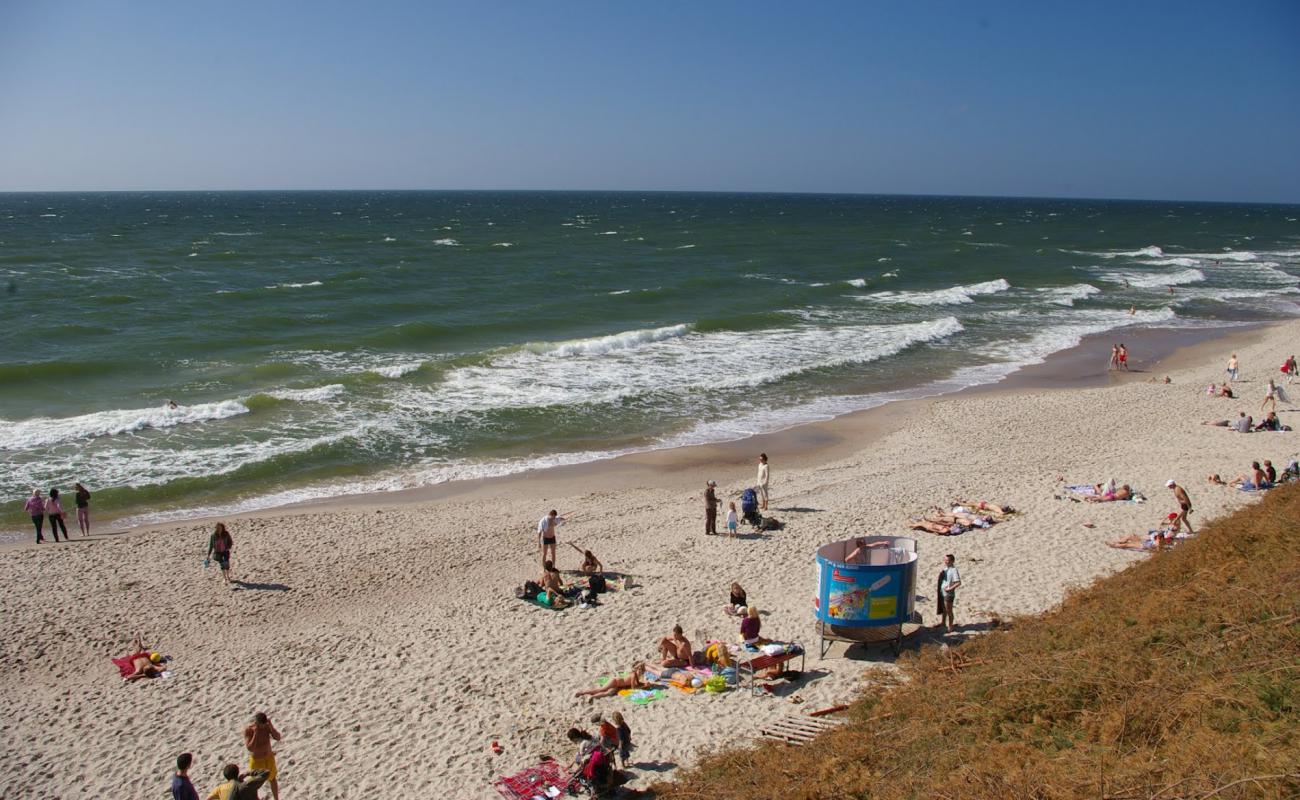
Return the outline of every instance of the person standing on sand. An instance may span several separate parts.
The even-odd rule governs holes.
[[[1118,346],[1118,354],[1119,368],[1124,371],[1129,371],[1128,362],[1128,352],[1124,344],[1120,343]]]
[[[760,509],[764,511],[768,509],[769,494],[769,471],[768,458],[766,453],[760,453],[758,461],[757,479],[760,502]]]
[[[565,516],[560,516],[556,510],[552,509],[548,514],[540,519],[537,528],[538,532],[541,556],[541,561],[544,565],[549,559],[553,564],[556,560],[556,546],[557,542],[556,533],[557,527],[567,521]],[[550,558],[546,557],[549,548]]]
[[[1226,366],[1226,372],[1230,382],[1234,382],[1238,380],[1239,363],[1237,354],[1233,353]]]
[[[962,584],[961,576],[955,565],[955,557],[951,554],[947,554],[944,559],[944,566],[940,585],[943,601],[943,611],[942,622],[945,626],[946,631],[950,632],[955,628],[954,612],[955,592]]]
[[[1118,369],[1119,363],[1119,348],[1117,344],[1113,344],[1110,358],[1108,366],[1108,370],[1114,370]]]
[[[77,518],[80,531],[84,537],[88,537],[90,533],[89,508],[90,492],[79,482],[75,484],[75,503],[77,511]]]
[[[280,741],[282,737],[264,712],[259,712],[254,716],[253,723],[244,729],[244,743],[250,754],[249,763],[250,772],[265,770],[269,773],[267,778],[274,800],[279,800],[278,781],[278,771],[274,752],[272,750],[272,741]]]
[[[706,490],[704,495],[705,507],[705,535],[717,535],[716,525],[718,506],[719,502],[716,493],[716,482],[712,480],[708,480],[706,486]]]
[[[1297,374],[1298,366],[1295,354],[1293,354],[1287,359],[1282,368],[1282,372],[1287,375],[1287,383],[1289,384],[1293,382]]]
[[[192,754],[187,752],[179,755],[176,760],[176,771],[172,777],[170,788],[171,797],[175,800],[199,800],[197,792],[188,776],[188,771],[192,764],[193,758]]]
[[[65,522],[66,515],[59,499],[60,494],[58,488],[51,488],[46,503],[46,514],[55,543],[59,541],[58,536],[60,529],[66,542],[70,540]]]
[[[1195,533],[1188,518],[1192,510],[1191,502],[1188,494],[1185,489],[1176,483],[1174,479],[1170,479],[1166,482],[1166,486],[1172,490],[1176,500],[1180,506],[1180,512],[1176,518],[1177,522],[1185,526],[1189,535]]]
[[[205,559],[205,567],[209,563],[211,558],[216,558],[224,579],[227,584],[231,583],[230,568],[230,562],[233,549],[233,540],[224,523],[217,523],[214,531],[210,538],[207,559]]]
[[[43,533],[45,510],[45,503],[39,489],[33,489],[32,495],[29,497],[24,506],[24,510],[31,518],[36,531],[36,543],[43,543]]]

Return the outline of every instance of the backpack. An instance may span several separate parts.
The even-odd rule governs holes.
[[[535,598],[542,593],[542,586],[530,580],[524,583],[520,596],[524,599],[531,600]]]
[[[589,578],[588,583],[590,591],[597,593],[603,593],[607,592],[607,583],[605,577],[600,574],[592,574]]]

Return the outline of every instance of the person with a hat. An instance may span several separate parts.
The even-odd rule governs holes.
[[[1166,483],[1166,487],[1171,489],[1174,493],[1175,498],[1181,507],[1176,521],[1186,527],[1187,533],[1190,535],[1195,534],[1188,517],[1192,510],[1191,502],[1189,496],[1183,487],[1177,484],[1174,479],[1169,479]]]
[[[706,520],[705,521],[705,535],[717,535],[716,525],[718,504],[718,499],[716,493],[716,482],[712,480],[708,480],[706,486],[706,490],[704,495]]]

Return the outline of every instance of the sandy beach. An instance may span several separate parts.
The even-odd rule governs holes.
[[[22,797],[162,796],[176,752],[195,752],[194,782],[205,797],[224,762],[246,762],[239,733],[254,711],[266,711],[285,736],[278,748],[283,796],[492,797],[491,778],[527,766],[546,753],[566,761],[573,753],[563,731],[599,713],[623,712],[634,734],[634,786],[645,785],[712,748],[749,740],[763,723],[796,710],[841,704],[893,661],[887,650],[835,649],[818,661],[811,606],[815,582],[811,553],[821,544],[865,533],[907,535],[906,520],[957,496],[1009,504],[1025,513],[990,529],[947,538],[919,532],[921,611],[934,623],[932,582],[945,553],[954,553],[963,576],[954,640],[977,634],[992,613],[1004,617],[1048,609],[1070,591],[1144,556],[1105,547],[1104,541],[1150,528],[1175,505],[1164,481],[1173,477],[1189,489],[1197,525],[1253,501],[1256,496],[1205,482],[1212,471],[1230,479],[1266,457],[1280,470],[1299,450],[1295,433],[1238,434],[1200,423],[1259,411],[1266,382],[1295,348],[1300,322],[1289,322],[1206,341],[1104,386],[1059,388],[1050,375],[1027,371],[1019,386],[894,405],[784,434],[803,443],[797,456],[783,454],[779,437],[670,451],[438,490],[420,498],[374,496],[233,518],[235,589],[202,564],[211,521],[152,527],[65,545],[21,545],[0,552],[6,631],[0,650],[3,741]],[[695,641],[698,633],[735,640],[737,622],[722,611],[730,582],[739,581],[763,612],[763,635],[801,641],[812,650],[803,679],[777,685],[771,696],[681,694],[638,707],[621,698],[579,701],[573,692],[648,655],[676,623]],[[552,612],[515,600],[512,588],[538,576],[535,523],[551,507],[576,517],[559,531],[561,568],[575,570],[579,558],[566,542],[592,549],[610,571],[631,577],[632,589],[610,593],[598,609]],[[753,481],[753,458],[763,448],[772,456],[772,514],[787,524],[783,531],[737,540],[701,534],[704,480],[715,479],[726,503]],[[109,658],[125,654],[136,631],[172,659],[172,677],[123,686]],[[1149,502],[1094,505],[1055,499],[1063,484],[1095,483],[1113,477],[1145,494]],[[1234,350],[1243,362],[1238,401],[1206,396]],[[1105,360],[1106,344],[1090,342],[1078,357]],[[1278,403],[1283,423],[1298,423],[1291,403]]]

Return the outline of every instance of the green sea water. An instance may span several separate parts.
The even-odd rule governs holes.
[[[678,444],[739,438],[919,394],[935,394],[993,380],[1097,333],[1128,328],[1220,325],[1295,316],[1300,298],[1300,206],[905,197],[638,193],[301,192],[297,193],[0,194],[0,494],[11,508],[0,528],[22,531],[21,499],[35,486],[90,486],[98,513],[143,520],[499,474]]]

